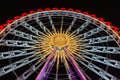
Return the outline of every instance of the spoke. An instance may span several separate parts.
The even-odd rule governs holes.
[[[64,17],[62,15],[61,23],[61,27],[63,27],[63,23]]]
[[[96,34],[104,30],[100,29],[102,28],[97,27],[97,28],[91,30],[83,34],[82,34],[81,38],[84,39]]]
[[[39,30],[38,30],[29,24],[25,22],[23,22],[22,26],[23,26],[30,31],[38,36],[40,36],[40,34]]]
[[[118,80],[116,77],[110,74],[97,66],[93,64],[88,61],[84,62],[79,59],[76,59],[77,61],[84,65],[84,66],[88,68],[95,73],[101,77],[106,80]]]
[[[45,78],[42,80],[47,80],[48,77],[55,63],[55,60],[52,60],[48,66],[45,74]]]
[[[45,25],[41,22],[39,18],[36,18],[36,22],[38,23],[41,28],[41,30],[42,28],[45,33],[47,29]]]
[[[23,73],[21,76],[16,79],[18,80],[25,80],[32,74],[39,68],[44,64],[45,60],[44,60],[40,63],[38,62],[36,63]]]
[[[67,55],[70,60],[72,64],[79,76],[81,80],[86,80],[86,78],[76,63],[76,62],[71,56],[67,50],[68,49],[64,48],[63,49]]]
[[[70,32],[77,18],[75,16],[68,29]]]
[[[68,76],[69,80],[77,80],[72,70],[71,69],[71,68],[68,63],[65,57],[63,57],[64,59],[63,58],[64,62]]]
[[[85,50],[89,52],[96,52],[100,53],[113,54],[120,54],[120,48],[118,47],[111,47],[99,46],[85,46],[84,45],[83,50]]]
[[[36,53],[38,50],[34,50],[34,51],[30,48],[31,49],[24,49],[11,51],[4,52],[0,52],[0,60],[5,59],[7,59],[17,57],[28,55]],[[31,50],[33,51],[27,52],[30,50]]]
[[[23,66],[28,64],[40,58],[41,55],[36,56],[32,55],[33,56],[30,56],[26,58],[20,60],[8,65],[1,68],[0,69],[0,76],[2,76],[15,70],[21,67],[23,67]]]
[[[104,36],[102,37],[93,38],[89,39],[85,39],[84,42],[86,44],[94,44],[107,42],[114,41],[114,39],[110,36]]]
[[[116,68],[120,69],[120,61],[112,60],[105,57],[100,56],[92,53],[82,53],[84,54],[79,54],[81,55],[85,58],[88,59],[93,60],[100,63],[110,66]]]
[[[51,16],[48,16],[50,23],[52,27],[52,29],[56,29],[55,28],[53,24],[53,22]]]
[[[23,38],[28,40],[37,41],[37,38],[36,40],[35,36],[32,35],[21,31],[16,30],[12,30],[9,34],[10,34]]]
[[[86,22],[82,24],[78,29],[77,27],[77,34],[78,34],[89,25],[89,22],[87,20]]]
[[[23,41],[11,40],[1,40],[0,43],[1,46],[8,46],[21,47],[35,47],[35,43],[33,42],[27,41]]]
[[[48,66],[49,65],[51,60],[57,49],[55,46],[54,49],[50,54],[48,57],[46,62],[38,75],[35,80],[40,80],[44,78],[46,76],[44,76]]]

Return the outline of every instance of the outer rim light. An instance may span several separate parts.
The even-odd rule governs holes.
[[[12,23],[16,21],[18,19],[26,16],[37,12],[42,12],[44,10],[41,9],[36,10],[38,11],[33,11],[33,10],[28,13],[30,14],[26,13],[22,13],[22,15],[18,17],[19,16],[13,18],[15,19],[12,20],[7,20],[11,22],[8,23],[7,21],[6,24],[7,22],[6,26],[4,26],[5,28],[5,29],[0,28],[2,29],[1,30],[0,34],[4,33],[3,32],[4,30],[5,32],[6,27],[7,27]],[[74,10],[71,8],[69,8],[68,11],[76,12],[84,14],[90,16],[99,20],[103,22],[103,24],[105,24],[110,27],[113,27],[111,23],[109,22],[104,21],[104,18],[97,18],[96,15],[90,14],[87,12],[81,12],[81,10]],[[45,11],[48,10],[46,11],[51,10],[63,10],[67,11],[67,9],[65,8],[61,8],[59,9],[55,7],[56,8],[51,9],[49,8],[45,8],[44,12]],[[118,34],[120,34],[120,31],[113,28],[113,31]],[[2,26],[4,25],[2,25],[0,25]],[[119,29],[119,28],[118,27],[118,29]]]

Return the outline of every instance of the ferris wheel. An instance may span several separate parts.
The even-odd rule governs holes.
[[[103,18],[97,18],[95,14],[90,14],[87,12],[82,12],[79,10],[68,9],[62,8],[61,9],[55,8],[52,9],[48,8],[44,9],[46,10],[39,9],[36,11],[30,11],[30,14],[24,13],[20,16],[15,16],[13,20],[8,20],[7,23],[0,26],[0,80],[13,80],[119,80],[120,78],[120,32],[118,28],[114,26],[112,26],[110,22],[106,22]]]

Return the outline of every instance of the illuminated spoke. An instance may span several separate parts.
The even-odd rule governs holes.
[[[84,62],[80,60],[76,59],[77,61],[84,65],[84,66],[88,68],[95,73],[101,77],[106,80],[118,80],[116,77],[107,72],[95,65],[88,61]]]
[[[62,17],[61,22],[61,27],[63,27],[63,23],[64,17]]]
[[[62,58],[64,58],[64,62],[68,76],[69,80],[77,80],[72,70],[71,69],[71,68],[68,63],[65,57]]]
[[[102,63],[102,64],[110,66],[116,68],[120,69],[120,61],[118,61],[106,58],[107,57],[103,57],[92,53],[86,53],[84,54],[85,53],[81,54],[84,58],[96,61],[97,62]]]
[[[52,29],[55,29],[51,16],[48,16],[50,23],[52,27]]]
[[[29,24],[25,22],[21,25],[23,26],[30,31],[38,36],[40,36],[40,34],[39,30],[38,30]]]
[[[98,27],[98,28],[93,29],[83,34],[82,34],[81,38],[84,39],[96,34],[104,30],[102,30],[102,29]]]
[[[102,36],[104,37],[99,37],[95,38],[85,39],[84,42],[86,44],[94,44],[107,42],[114,41],[114,39],[110,36]]]
[[[38,50],[34,50],[33,52],[33,49],[29,48],[27,49],[16,50],[4,52],[0,52],[0,60],[4,59],[8,59],[12,58],[17,57],[28,55],[36,53]],[[28,52],[29,51],[31,52]]]
[[[12,32],[11,30],[9,34],[11,34],[25,39],[33,41],[31,40],[36,41],[37,41],[37,38],[34,38],[36,37],[32,35],[21,31],[16,30],[12,30]]]
[[[68,29],[70,32],[77,18],[75,16],[74,18]]]
[[[36,56],[32,55],[33,56],[30,56],[15,62],[1,68],[0,69],[0,76],[2,76],[15,70],[19,68],[32,62],[40,58],[41,55]]]
[[[89,22],[87,20],[86,22],[82,24],[78,29],[77,27],[77,34],[78,34],[89,25]]]
[[[26,41],[22,41],[10,40],[1,40],[0,43],[1,46],[7,46],[20,47],[35,47],[35,43],[34,42]]]
[[[48,66],[49,65],[51,60],[57,49],[54,47],[54,49],[48,57],[46,62],[40,72],[36,78],[36,80],[40,80],[45,77],[46,76],[44,76]]]
[[[120,48],[118,47],[110,47],[98,46],[86,46],[82,47],[85,48],[83,49],[89,52],[96,52],[100,53],[113,54],[120,54]]]
[[[39,20],[41,19],[36,18],[36,21],[44,32],[46,32],[46,28],[44,24]]]
[[[46,70],[44,79],[47,80],[48,77],[55,63],[55,60],[52,60],[47,67],[47,70]]]
[[[29,77],[32,75],[30,74],[32,74],[44,64],[45,60],[44,60],[40,63],[38,62],[36,63],[27,70],[19,77],[18,76],[17,80],[25,80]]]
[[[85,80],[86,80],[86,78],[80,69],[77,65],[76,62],[70,55],[66,48],[63,48],[65,52],[70,60],[73,66],[78,74],[80,78],[80,79]]]

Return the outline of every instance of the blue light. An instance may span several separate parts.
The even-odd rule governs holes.
[[[82,15],[80,14],[75,15],[78,17],[79,17]]]
[[[64,15],[67,13],[63,11],[62,10],[61,14]]]
[[[56,15],[59,13],[56,11],[54,11],[53,14]]]
[[[38,13],[38,17],[42,16],[41,15],[41,13]]]
[[[45,12],[46,15],[49,15],[49,12]]]
[[[68,13],[71,17],[73,14],[73,12],[68,12]]]

